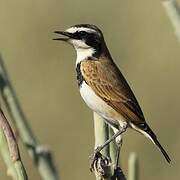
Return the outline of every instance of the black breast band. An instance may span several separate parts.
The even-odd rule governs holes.
[[[82,84],[84,80],[83,76],[80,69],[81,63],[82,62],[79,62],[76,67],[76,75],[79,88]]]

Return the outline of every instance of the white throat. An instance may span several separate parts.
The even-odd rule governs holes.
[[[96,51],[92,48],[75,48],[77,53],[76,65],[80,62],[87,59],[88,57],[92,57],[92,56],[95,52]]]

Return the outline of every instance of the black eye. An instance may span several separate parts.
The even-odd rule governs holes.
[[[88,34],[88,33],[84,31],[80,31],[78,32],[79,36],[84,37]]]

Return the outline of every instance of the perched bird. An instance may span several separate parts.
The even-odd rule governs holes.
[[[77,79],[78,84],[81,96],[89,107],[95,112],[104,118],[104,119],[113,129],[115,134],[101,146],[97,147],[95,150],[94,159],[98,153],[108,144],[113,140],[116,139],[120,147],[122,143],[122,138],[121,134],[126,131],[127,128],[131,128],[139,132],[144,135],[152,141],[157,146],[164,156],[170,164],[170,158],[159,142],[156,136],[146,122],[142,111],[135,96],[124,77],[114,62],[109,51],[107,47],[102,33],[100,29],[94,25],[86,24],[78,24],[71,27],[64,31],[55,31],[56,35],[57,33],[64,36],[53,40],[60,40],[65,41],[73,45],[77,53],[76,65]],[[118,164],[118,158],[117,161]]]

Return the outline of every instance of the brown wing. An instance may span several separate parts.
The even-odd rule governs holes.
[[[137,124],[144,122],[144,116],[138,103],[132,91],[127,83],[125,79],[117,67],[112,61],[104,59],[100,59],[102,60],[94,61],[92,60],[81,62],[81,71],[84,79],[89,86],[93,89],[95,93],[105,101],[118,112],[124,116],[127,120],[133,122]]]
[[[104,100],[112,107],[118,112],[124,116],[127,120],[131,122],[135,125],[140,129],[148,134],[152,139],[154,143],[158,146],[160,150],[163,154],[168,162],[170,163],[170,159],[168,155],[159,142],[156,136],[150,128],[145,121],[143,114],[139,105],[133,93],[130,88],[125,79],[115,64],[111,61],[103,59],[100,60],[96,61],[91,60],[82,62],[81,63],[81,71],[84,79],[89,86],[93,89],[96,94]]]

